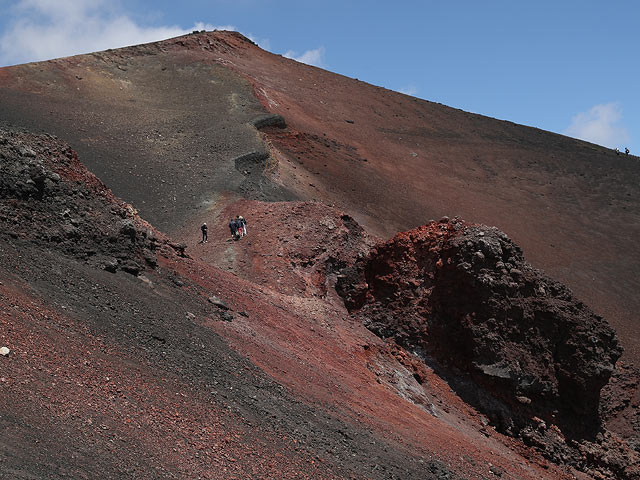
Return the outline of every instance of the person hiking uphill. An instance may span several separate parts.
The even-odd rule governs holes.
[[[237,216],[236,222],[239,224],[239,230],[241,234],[242,238],[243,237],[247,234],[246,229],[246,225],[247,223],[243,216]]]
[[[202,223],[204,224],[201,227],[202,235],[202,239],[201,243],[207,243],[208,237],[208,228],[206,223]]]
[[[238,225],[236,219],[231,219],[229,223],[229,226],[231,233],[233,239],[236,240],[238,239],[238,234],[237,229],[238,231]]]

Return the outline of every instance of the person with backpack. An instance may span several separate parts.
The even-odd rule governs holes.
[[[239,224],[239,229],[241,233],[242,238],[243,237],[247,234],[246,229],[246,225],[247,223],[243,216],[237,216],[237,221]]]
[[[201,227],[202,235],[202,239],[201,243],[207,243],[208,237],[208,228],[206,223],[202,223],[204,224]]]
[[[237,240],[237,225],[236,220],[232,218],[229,223],[229,227],[231,232],[232,238],[235,240]]]

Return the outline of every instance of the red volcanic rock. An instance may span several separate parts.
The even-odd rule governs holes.
[[[479,404],[504,431],[516,433],[536,416],[580,437],[593,432],[599,425],[598,409],[601,389],[607,382],[622,351],[614,332],[606,322],[573,296],[569,289],[547,277],[524,261],[520,248],[498,229],[445,219],[401,234],[373,249],[370,254],[345,271],[337,286],[349,310],[356,313],[371,330],[383,337],[392,337],[404,346],[417,349],[443,363],[466,372],[484,392],[466,392],[471,402]]]
[[[183,239],[188,242],[203,220],[211,224],[210,240],[206,245],[198,244],[188,250],[194,257],[225,270],[231,270],[239,276],[258,284],[267,286],[281,293],[305,297],[325,297],[332,288],[337,272],[351,264],[354,258],[365,255],[376,241],[352,217],[335,207],[318,202],[263,202],[248,200],[241,200],[225,206],[217,221],[211,222],[209,217],[204,217],[184,232]],[[238,241],[231,241],[227,220],[241,213],[248,221],[248,235]]]

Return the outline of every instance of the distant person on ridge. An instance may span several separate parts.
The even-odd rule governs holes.
[[[201,243],[207,243],[208,237],[208,228],[206,223],[202,223],[204,224],[201,227],[202,235],[202,239]]]
[[[628,155],[629,155],[630,152],[628,148],[625,148],[625,154]]]
[[[237,236],[238,238],[242,238],[244,234],[242,221],[240,216],[236,216],[235,220]]]
[[[615,150],[616,155],[619,155],[620,153],[619,149],[616,147]]]
[[[239,229],[241,233],[241,235],[243,238],[246,234],[246,225],[247,223],[243,216],[237,216],[237,223],[239,223]]]
[[[237,240],[237,224],[235,219],[231,219],[229,223],[229,227],[231,232],[232,238],[235,240]]]
[[[240,216],[236,216],[236,217],[234,220],[234,221],[236,225],[237,236],[240,238],[242,238],[243,234],[242,223],[240,219]]]

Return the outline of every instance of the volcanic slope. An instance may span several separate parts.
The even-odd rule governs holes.
[[[465,404],[429,366],[394,344],[376,337],[347,313],[332,287],[343,268],[369,250],[386,225],[337,190],[325,190],[337,207],[318,202],[278,200],[321,198],[315,191],[320,173],[299,174],[288,149],[321,142],[327,149],[321,156],[365,162],[359,149],[333,139],[324,141],[286,126],[287,117],[269,114],[253,96],[254,90],[265,103],[275,102],[267,91],[220,65],[238,67],[243,51],[262,52],[236,33],[196,34],[162,43],[2,70],[3,119],[40,129],[46,124],[86,148],[82,158],[166,232],[190,245],[174,243],[138,217],[134,208],[117,200],[102,183],[85,170],[69,147],[48,136],[2,132],[2,234],[3,340],[12,350],[3,360],[4,385],[11,394],[2,397],[2,421],[15,435],[1,447],[4,473],[43,478],[105,476],[239,478],[485,478],[492,475],[516,478],[581,478],[571,467],[556,468],[533,450],[489,427],[487,417]],[[589,445],[568,463],[609,478],[621,471],[631,479],[637,461],[630,451],[608,432],[606,438]],[[239,242],[230,241],[225,224],[237,212],[248,216],[250,236]],[[211,226],[210,244],[196,244],[197,227],[205,219]],[[540,427],[542,435],[561,445],[565,441],[556,425]],[[616,413],[630,405],[609,403],[610,413],[618,422],[634,412]],[[69,85],[86,80],[95,89],[75,95]],[[174,68],[185,82],[163,82],[161,74]],[[43,108],[50,108],[61,120],[44,120]],[[619,377],[623,387],[634,395],[634,381]],[[148,126],[164,123],[163,129],[148,134]],[[564,447],[545,456],[562,457]],[[173,100],[154,96],[154,87]],[[222,55],[236,55],[234,66]],[[85,114],[82,126],[72,123]]]
[[[544,131],[465,112],[379,88],[266,52],[235,32],[211,32],[190,35],[156,43],[0,69],[0,110],[2,119],[36,130],[56,134],[69,141],[96,174],[122,198],[133,204],[150,223],[171,234],[219,203],[223,191],[258,200],[321,200],[345,210],[372,233],[385,238],[444,215],[460,215],[470,221],[498,226],[524,248],[530,262],[569,286],[619,330],[629,360],[638,357],[640,341],[636,312],[640,310],[640,253],[635,240],[640,235],[640,164],[636,156],[617,156],[609,149]],[[265,147],[253,125],[261,128],[270,148]],[[255,174],[267,170],[272,181]]]
[[[297,257],[301,291],[294,295],[278,289],[276,277],[266,277],[264,287],[187,255],[184,246],[175,243],[137,216],[133,207],[117,199],[106,186],[86,170],[69,146],[50,136],[0,129],[0,325],[0,341],[11,350],[0,358],[3,394],[0,398],[0,475],[9,478],[258,478],[483,479],[491,475],[521,479],[585,478],[580,473],[548,463],[538,453],[488,427],[485,417],[463,403],[433,371],[396,346],[373,335],[347,314],[331,285],[342,259],[367,249],[371,241],[347,214],[326,206],[315,228],[311,228],[320,205],[300,202],[244,203],[262,213],[274,236],[281,216],[295,218],[305,229],[308,248]],[[225,244],[226,232],[212,231],[211,244]],[[228,242],[231,248],[241,250],[243,242]],[[355,240],[343,247],[346,233]]]

